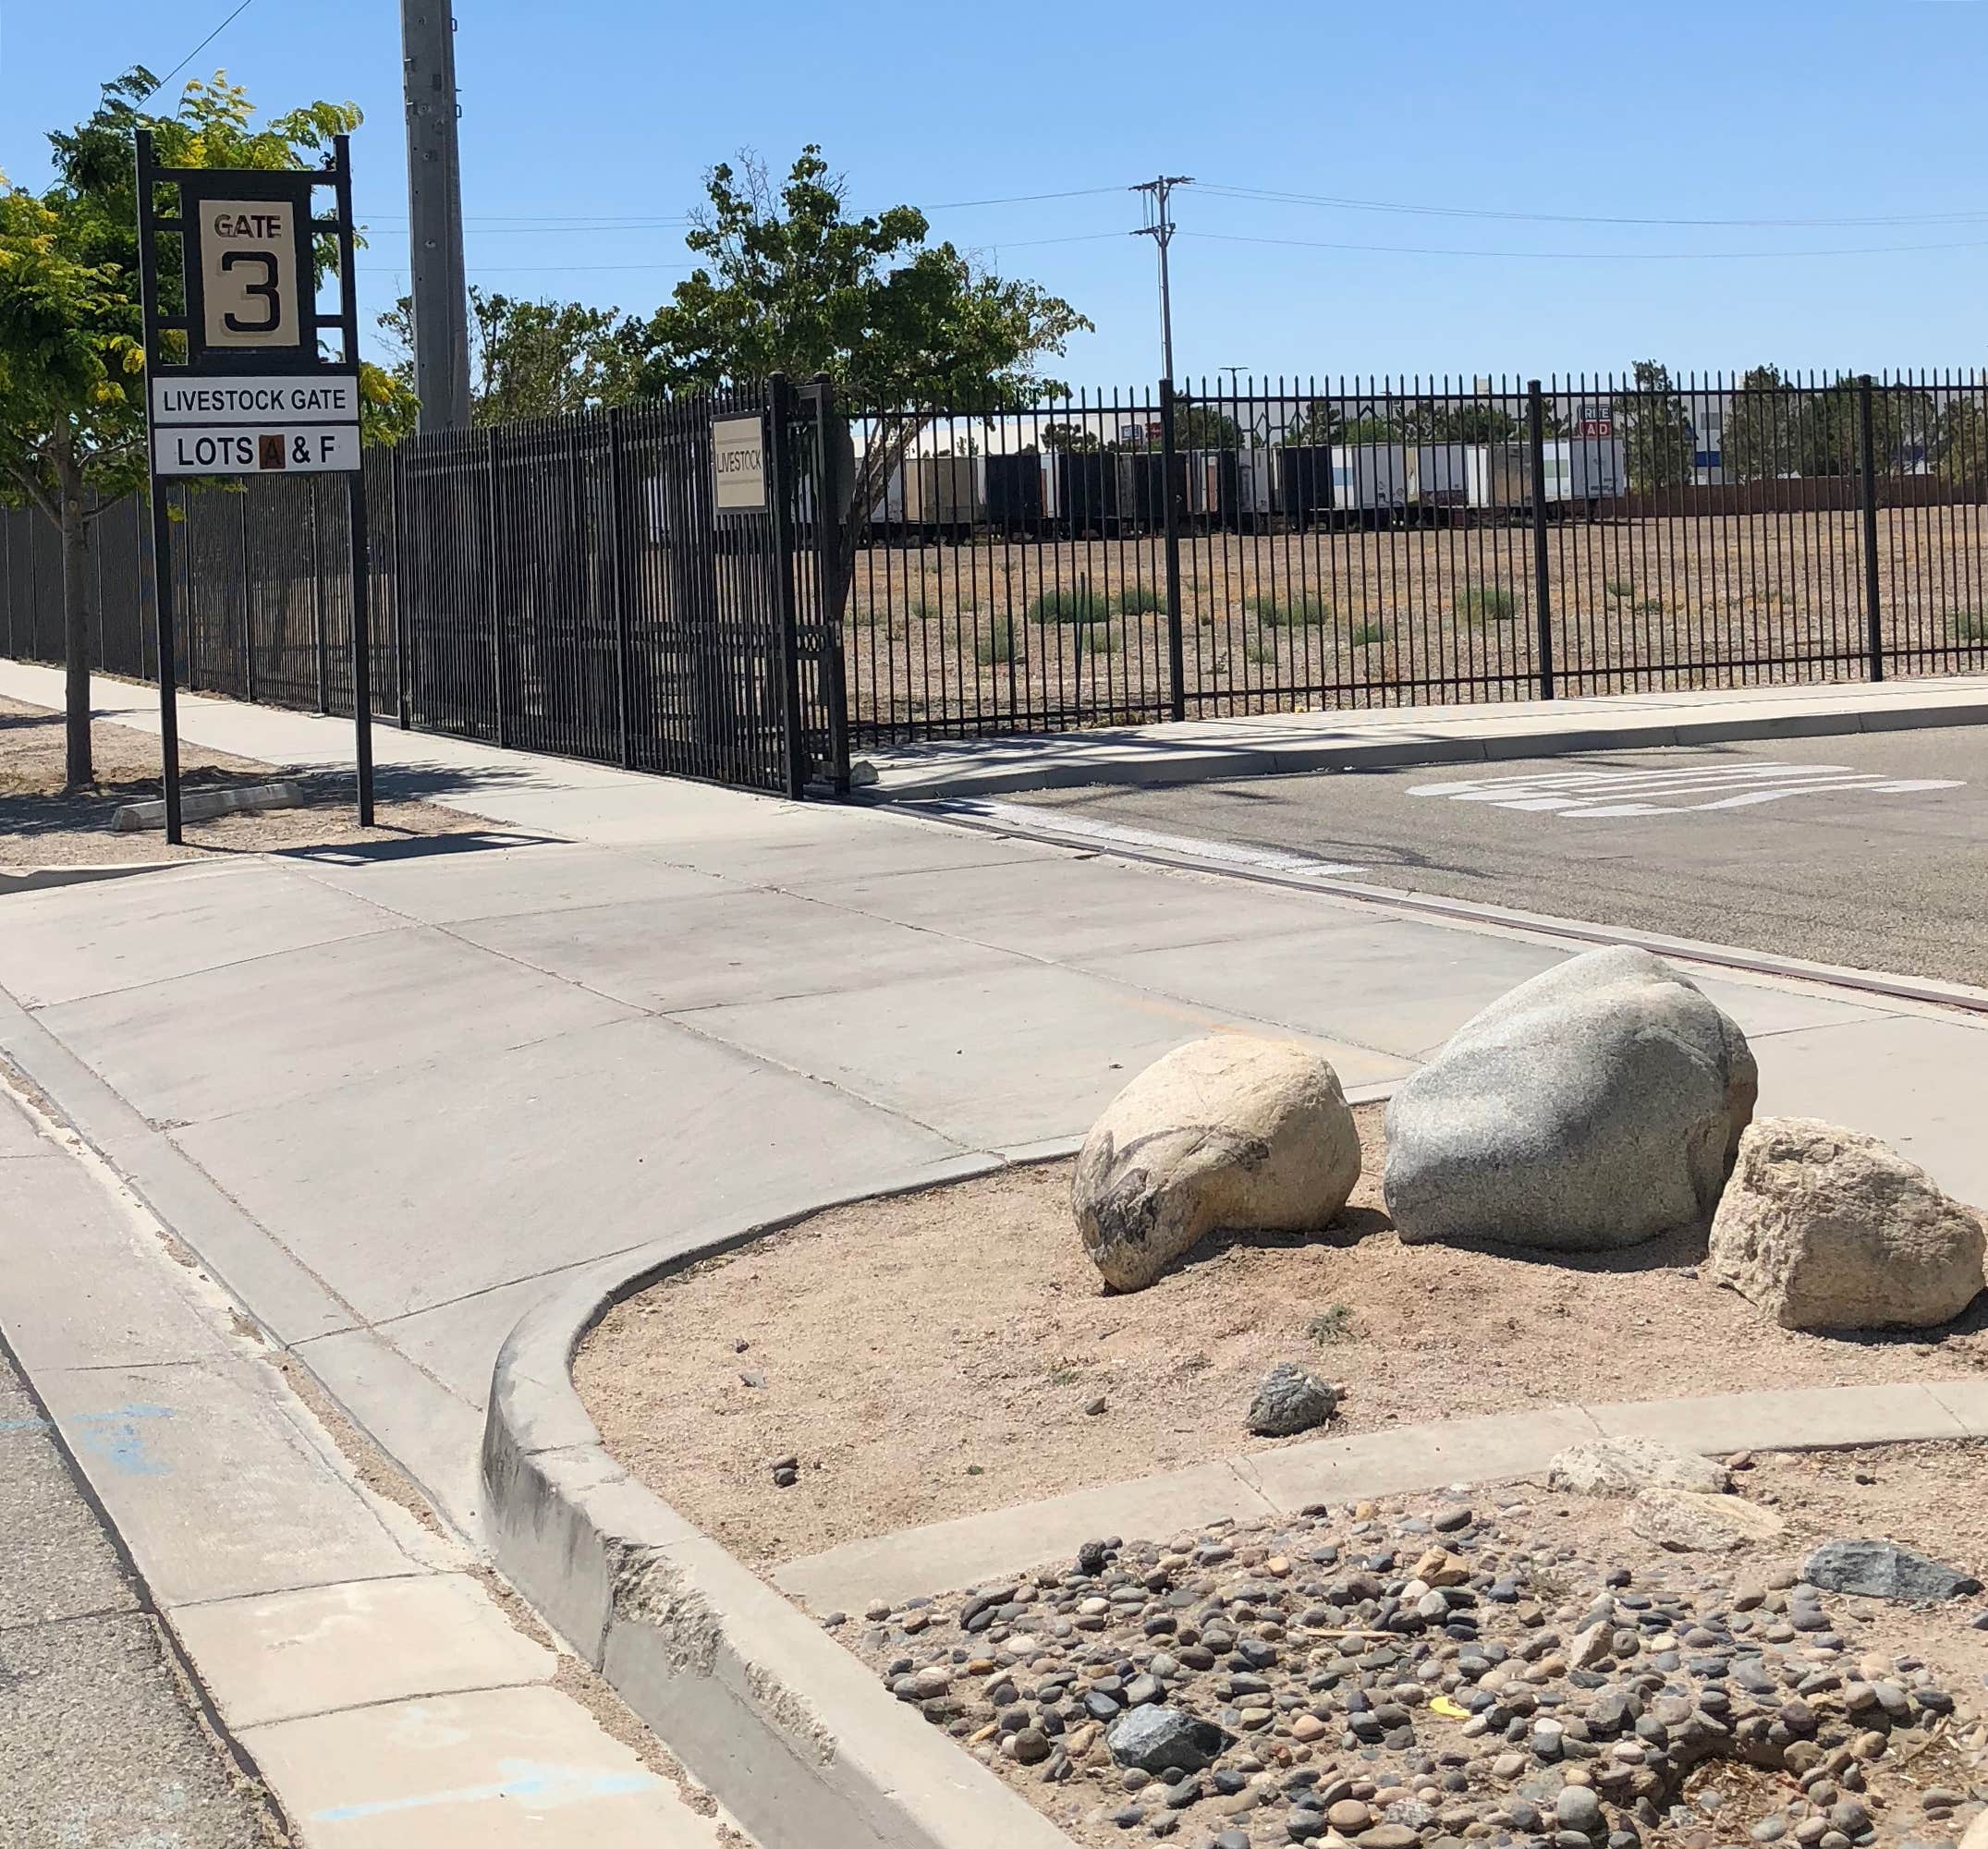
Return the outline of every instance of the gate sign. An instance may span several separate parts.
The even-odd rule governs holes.
[[[210,348],[298,348],[302,337],[297,219],[293,201],[203,199],[198,204],[197,232],[201,286],[203,345]]]
[[[173,509],[165,484],[173,478],[344,473],[350,565],[349,641],[358,821],[365,829],[375,822],[372,737],[371,553],[360,444],[361,391],[351,168],[348,136],[334,135],[329,160],[315,169],[162,167],[149,128],[134,133],[136,227],[152,483],[150,567],[143,575],[155,626],[165,821],[168,844],[183,840],[177,699]],[[328,656],[322,632],[317,648],[320,706],[323,706]],[[335,286],[335,307],[320,301],[321,266]],[[203,563],[190,556],[183,566],[190,591]],[[318,495],[311,501],[314,553]]]
[[[760,414],[716,418],[712,422],[714,507],[719,514],[762,511],[768,506],[766,477],[764,420]]]
[[[358,425],[263,427],[251,425],[162,427],[154,432],[153,467],[159,475],[195,475],[338,472],[360,470],[362,466]]]

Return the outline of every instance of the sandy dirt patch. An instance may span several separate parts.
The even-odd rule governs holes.
[[[1246,1433],[1246,1408],[1269,1367],[1292,1359],[1347,1387],[1332,1432],[1353,1432],[1544,1405],[1980,1375],[1988,1366],[1988,1297],[1934,1340],[1819,1337],[1773,1328],[1747,1301],[1691,1275],[1703,1236],[1682,1233],[1620,1253],[1536,1261],[1502,1249],[1401,1245],[1380,1205],[1382,1106],[1359,1108],[1364,1174],[1339,1223],[1317,1237],[1215,1237],[1145,1293],[1106,1296],[1074,1230],[1067,1162],[1016,1169],[953,1186],[839,1209],[665,1281],[616,1308],[588,1340],[575,1367],[579,1389],[612,1452],[664,1498],[743,1558],[764,1565],[847,1541],[1270,1445]],[[770,1464],[790,1454],[800,1460],[798,1485],[776,1489]]]
[[[310,799],[305,807],[186,822],[180,846],[168,845],[161,829],[114,834],[110,820],[119,807],[162,797],[158,738],[101,719],[92,724],[93,784],[75,790],[64,788],[64,718],[56,712],[0,697],[0,866],[13,868],[126,861],[161,861],[392,841],[396,838],[466,832],[487,826],[476,818],[419,801],[380,801],[372,831],[358,828],[350,777],[296,777]],[[183,791],[264,785],[287,774],[275,767],[181,741]]]

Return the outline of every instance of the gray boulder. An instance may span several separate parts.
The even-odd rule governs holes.
[[[1128,1710],[1110,1724],[1104,1736],[1107,1748],[1116,1763],[1157,1775],[1174,1768],[1191,1774],[1214,1761],[1229,1743],[1229,1737],[1215,1724],[1164,1705],[1144,1705]]]
[[[1386,1204],[1402,1241],[1488,1240],[1559,1252],[1616,1249],[1712,1215],[1757,1095],[1757,1067],[1740,1028],[1690,982],[1648,952],[1626,946],[1589,951],[1518,986],[1476,1016],[1395,1093],[1387,1113]]]
[[[1291,1232],[1323,1229],[1341,1211],[1360,1174],[1359,1135],[1332,1064],[1299,1043],[1224,1036],[1189,1043],[1164,1056],[1128,1083],[1095,1122],[1077,1162],[1072,1188],[1073,1208],[1086,1248],[1110,1289],[1128,1292],[1145,1287],[1209,1233],[1218,1229]]]
[[[1983,1231],[1979,1216],[1944,1193],[1925,1172],[1873,1137],[1811,1119],[1771,1118],[1753,1123],[1741,1140],[1738,1162],[1712,1226],[1706,1276],[1748,1296],[1784,1328],[1812,1331],[1933,1327],[1958,1317],[1983,1286]]]
[[[1260,1436],[1287,1436],[1323,1425],[1335,1409],[1338,1396],[1332,1386],[1315,1375],[1290,1363],[1279,1363],[1269,1371],[1259,1388],[1249,1412],[1249,1429]]]
[[[1805,1563],[1803,1575],[1809,1583],[1825,1590],[1869,1597],[1914,1601],[1939,1601],[1977,1589],[1980,1583],[1936,1561],[1884,1540],[1837,1539],[1819,1546]]]

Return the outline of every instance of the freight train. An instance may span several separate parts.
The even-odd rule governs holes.
[[[1185,525],[1199,530],[1262,531],[1356,525],[1494,523],[1531,517],[1532,472],[1530,450],[1523,441],[1477,444],[1278,444],[1183,451],[1174,457],[1175,489]],[[983,455],[909,456],[900,464],[868,515],[872,542],[964,538],[979,533],[1072,538],[1109,538],[1160,531],[1166,517],[1165,457],[1156,451],[1047,450]],[[1623,443],[1615,439],[1558,438],[1544,444],[1544,502],[1552,517],[1595,513],[1628,488]]]

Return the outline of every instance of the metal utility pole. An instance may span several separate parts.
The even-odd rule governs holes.
[[[409,233],[415,387],[421,405],[418,427],[422,433],[466,430],[470,420],[467,303],[451,0],[401,0],[409,166]]]
[[[1194,183],[1189,176],[1162,176],[1152,181],[1138,184],[1129,189],[1146,195],[1147,223],[1132,234],[1154,237],[1157,248],[1163,347],[1163,377],[1171,383],[1175,376],[1171,321],[1168,248],[1175,226],[1170,214],[1170,194],[1175,188]]]

